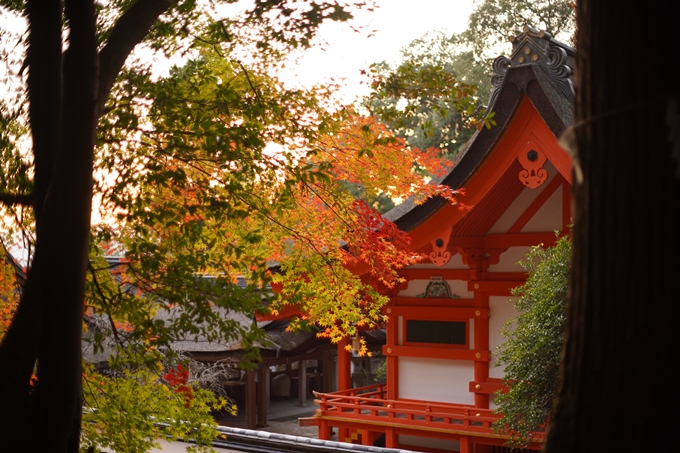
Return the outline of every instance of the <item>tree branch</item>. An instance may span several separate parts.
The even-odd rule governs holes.
[[[33,194],[19,194],[4,192],[0,192],[0,203],[1,203],[7,206],[13,206],[17,205],[24,206],[34,206],[34,198]]]
[[[97,118],[101,115],[111,89],[117,77],[127,58],[137,44],[141,42],[148,33],[160,15],[176,3],[176,0],[137,0],[120,18],[112,29],[110,36],[106,44],[99,54],[100,68],[96,110]]]

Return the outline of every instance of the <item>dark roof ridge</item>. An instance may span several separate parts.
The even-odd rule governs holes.
[[[523,33],[508,39],[512,44],[513,48],[510,57],[503,55],[496,58],[493,63],[492,91],[490,95],[489,106],[493,104],[509,68],[533,64],[539,65],[549,75],[551,82],[572,102],[575,96],[574,83],[575,49],[554,39],[547,31],[539,31],[525,24]]]

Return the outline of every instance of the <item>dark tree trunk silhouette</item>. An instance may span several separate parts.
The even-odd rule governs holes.
[[[673,71],[678,54],[671,27],[672,2],[654,2],[643,5],[630,1],[579,0],[577,4],[578,50],[576,118],[572,131],[575,151],[573,256],[567,334],[562,361],[562,379],[545,446],[547,452],[630,451],[666,451],[677,417],[671,418],[673,351],[676,341],[674,306],[680,298],[675,283],[680,272],[678,222],[680,211],[680,184],[678,154],[680,142],[670,143],[671,129],[678,137],[680,126],[667,127],[666,116],[673,99],[675,116],[680,99]]]
[[[27,1],[26,9],[29,25],[29,40],[27,53],[29,113],[35,165],[33,203],[36,215],[36,244],[34,258],[16,315],[0,347],[0,441],[3,451],[46,452],[78,452],[82,406],[81,377],[81,342],[85,280],[88,261],[93,175],[93,159],[96,125],[111,88],[129,53],[144,38],[159,15],[175,2],[168,0],[138,0],[118,21],[102,50],[98,53],[94,2],[90,0]],[[62,53],[62,23],[67,25],[68,49]],[[36,365],[38,382],[32,391],[28,384]]]

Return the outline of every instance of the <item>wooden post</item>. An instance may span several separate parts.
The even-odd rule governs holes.
[[[336,389],[334,383],[334,376],[336,376],[335,366],[335,362],[331,358],[331,354],[332,350],[325,350],[322,355],[322,392],[325,393],[332,392]]]
[[[479,351],[487,351],[489,348],[489,318],[485,316],[478,316],[474,318],[474,348]],[[489,361],[474,361],[474,380],[477,382],[486,382],[489,376]],[[489,298],[488,294],[475,291],[475,307],[484,308],[489,308]],[[488,394],[475,393],[474,397],[475,403],[475,407],[488,409],[490,399]]]
[[[257,370],[258,377],[257,382],[257,427],[264,427],[268,426],[267,421],[267,415],[269,399],[269,368],[265,366],[262,367]]]
[[[338,379],[338,391],[352,389],[351,372],[351,365],[350,367],[351,358],[350,353],[345,348],[348,344],[348,340],[345,337],[338,342]]]
[[[459,447],[460,445],[459,452],[462,453],[471,453],[474,451],[472,450],[470,442],[469,437],[465,436],[461,436],[459,442]]]
[[[387,387],[386,398],[392,400],[396,400],[398,397],[398,357],[388,355],[386,358],[386,363],[387,377],[386,381]],[[399,316],[390,319],[387,325],[387,334],[385,350],[388,354],[391,353],[391,347],[398,345],[398,332],[400,321]]]
[[[394,428],[388,427],[387,426],[385,433],[385,448],[397,448],[397,447],[398,441],[397,443],[398,438]]]
[[[319,424],[318,427],[318,438],[321,440],[331,440],[331,431],[332,427],[329,426],[327,421],[322,419]]]
[[[362,445],[367,446],[373,446],[376,436],[374,431],[369,431],[364,428],[362,428],[361,433],[361,437]]]
[[[256,416],[257,412],[256,401],[256,392],[255,371],[250,369],[246,371],[246,429],[256,429]]]
[[[306,364],[304,360],[298,361],[298,391],[299,407],[305,407],[306,405],[307,387]]]
[[[345,348],[348,344],[348,340],[345,337],[338,342],[338,371],[338,375],[337,379],[338,383],[338,391],[344,390],[348,390],[352,388],[351,373],[351,355]],[[338,441],[342,442],[346,442],[350,435],[349,433],[349,429],[345,427],[338,427]]]

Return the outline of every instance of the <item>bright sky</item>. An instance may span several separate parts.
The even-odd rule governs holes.
[[[473,0],[375,0],[378,7],[374,12],[361,11],[355,14],[355,19],[349,24],[328,23],[321,26],[320,38],[327,43],[323,49],[315,48],[307,52],[298,64],[288,69],[289,73],[282,75],[287,79],[294,78],[304,85],[324,81],[345,79],[348,84],[342,91],[342,99],[348,102],[359,96],[367,94],[368,88],[361,84],[360,70],[367,70],[370,64],[383,61],[396,62],[400,60],[400,50],[415,39],[419,38],[429,31],[461,32],[466,29],[468,17],[473,8]],[[363,28],[358,32],[354,32],[350,26]]]

